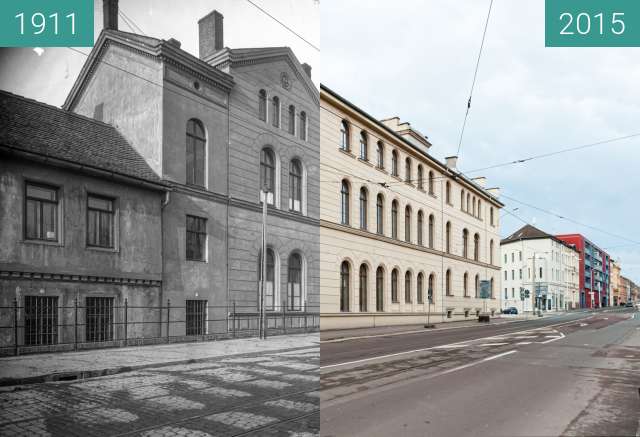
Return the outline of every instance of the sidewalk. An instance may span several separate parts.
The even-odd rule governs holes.
[[[359,328],[339,330],[321,331],[320,336],[321,341],[338,341],[344,339],[389,335],[396,335],[421,332],[437,331],[460,328],[477,326],[477,327],[507,323],[535,319],[539,317],[528,314],[526,315],[504,315],[494,316],[489,323],[479,323],[476,318],[470,320],[436,323],[432,323],[436,328],[424,328],[424,324],[403,325]],[[546,314],[542,317],[557,316],[563,314],[559,312]]]
[[[0,358],[0,387],[60,380],[74,380],[120,373],[143,368],[169,364],[183,364],[235,355],[268,352],[280,350],[318,346],[318,333],[271,337],[266,340],[251,338],[194,343],[180,343],[120,348],[100,349],[77,352],[49,353],[7,357]]]

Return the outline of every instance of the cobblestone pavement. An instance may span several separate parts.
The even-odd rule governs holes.
[[[0,436],[84,436],[125,435],[151,437],[158,436],[230,436],[235,435],[266,436],[315,436],[319,434],[319,347],[307,347],[292,350],[235,356],[190,364],[160,366],[132,372],[80,381],[37,384],[23,387],[18,390],[0,392]]]

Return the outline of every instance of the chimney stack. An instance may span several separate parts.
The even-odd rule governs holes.
[[[104,30],[118,30],[118,0],[103,0],[103,26]]]
[[[496,187],[492,188],[488,188],[486,191],[496,198],[499,198],[500,196],[500,188]]]
[[[483,176],[479,176],[481,177],[475,177],[471,179],[472,181],[478,185],[483,188],[485,188],[487,180],[487,178]]]
[[[308,76],[310,78],[311,78],[311,74],[312,68],[308,63],[303,63],[302,66],[305,72]]]
[[[210,13],[198,21],[199,29],[199,56],[201,60],[206,60],[216,52],[224,48],[223,37],[223,22],[224,16],[215,10]]]
[[[458,157],[456,156],[451,156],[449,157],[445,157],[446,163],[446,167],[452,170],[457,170],[457,161]]]

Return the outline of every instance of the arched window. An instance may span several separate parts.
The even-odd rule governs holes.
[[[490,222],[491,226],[494,226],[494,208],[492,207],[490,207]]]
[[[429,176],[428,184],[429,194],[434,195],[435,191],[434,182],[434,175],[433,171],[429,171],[429,173],[428,178]]]
[[[405,234],[405,241],[407,242],[411,242],[411,226],[412,214],[411,207],[407,205],[405,208],[405,224],[404,228]]]
[[[299,117],[300,117],[299,128],[299,136],[300,140],[305,141],[307,140],[307,117],[306,112],[302,111],[301,110]]]
[[[265,90],[263,89],[262,88],[259,92],[259,100],[258,111],[259,119],[266,122],[267,118],[267,95]]]
[[[427,294],[428,302],[429,304],[433,304],[434,300],[435,280],[435,276],[434,274],[430,274],[428,280],[428,287]]]
[[[260,176],[260,189],[268,193],[272,193],[273,194],[267,197],[267,203],[273,205],[275,197],[275,171],[276,165],[274,153],[270,148],[263,148],[261,152],[261,158],[260,165],[261,169]]]
[[[475,297],[477,298],[479,297],[480,289],[480,280],[479,275],[476,275],[475,278],[475,283],[474,287],[475,291]]]
[[[275,96],[272,99],[272,125],[275,127],[280,127],[280,102],[279,97]]]
[[[407,157],[405,161],[405,181],[409,183],[412,183],[412,166],[411,159]]]
[[[289,134],[294,135],[295,135],[295,107],[292,105],[289,106],[288,117],[288,130]]]
[[[366,132],[362,131],[360,134],[360,159],[367,161],[368,161],[368,138]]]
[[[341,267],[340,278],[340,312],[349,312],[349,304],[350,282],[350,266],[347,261],[343,261]]]
[[[467,229],[463,229],[462,242],[462,256],[465,258],[469,257],[468,256],[468,239],[469,233]]]
[[[206,150],[205,146],[206,142],[206,138],[204,128],[201,122],[196,119],[192,119],[187,122],[186,143],[186,184],[195,185],[205,187]]]
[[[407,271],[405,274],[405,303],[411,303],[412,301],[412,295],[411,297],[412,292],[411,287],[411,283],[412,277],[411,272]]]
[[[421,246],[424,244],[423,237],[423,231],[424,223],[423,214],[422,210],[419,210],[417,217],[417,244]]]
[[[344,225],[350,225],[350,186],[348,180],[343,180],[341,186],[341,223]]]
[[[366,264],[362,264],[360,267],[359,276],[359,312],[367,312],[367,300],[368,298],[367,293],[368,287],[367,283],[368,279],[368,268]]]
[[[472,215],[475,216],[476,216],[477,213],[476,208],[476,198],[477,197],[473,196],[472,203]]]
[[[433,249],[434,247],[435,226],[435,218],[433,214],[430,214],[429,219],[428,240],[428,244],[429,248]]]
[[[480,237],[478,233],[474,234],[474,259],[475,261],[479,261],[480,247]]]
[[[299,311],[303,309],[304,303],[304,296],[302,274],[302,260],[300,254],[294,253],[290,255],[288,262],[288,309],[294,311]]]
[[[392,203],[391,216],[392,238],[397,239],[398,237],[398,203],[395,199]]]
[[[447,221],[446,226],[445,245],[445,249],[446,253],[451,253],[451,223]]]
[[[466,211],[468,214],[471,210],[471,197],[470,193],[467,193],[466,198]]]
[[[449,268],[446,272],[445,281],[445,291],[447,296],[453,296],[451,284],[451,271]]]
[[[424,188],[424,182],[423,178],[424,178],[422,165],[418,165],[417,172],[417,188],[421,190],[425,189]]]
[[[383,196],[380,192],[377,196],[376,207],[376,230],[379,235],[384,235],[384,200]]]
[[[417,283],[416,287],[417,295],[417,303],[419,304],[423,304],[424,302],[423,289],[423,273],[419,273],[417,277]]]
[[[342,120],[341,125],[341,141],[340,145],[341,149],[345,151],[349,151],[350,149],[350,137],[349,132],[350,132],[348,123],[346,120]]]
[[[478,199],[477,204],[477,216],[478,218],[482,218],[482,212],[481,205],[482,207],[481,200],[482,199]]]
[[[447,204],[451,204],[451,185],[449,181],[446,182],[445,196],[446,202]]]
[[[368,197],[368,193],[366,188],[362,187],[360,190],[359,204],[360,222],[360,228],[366,231],[367,227],[367,221]]]
[[[379,169],[383,169],[384,167],[384,145],[382,141],[378,141],[377,143],[376,154],[376,164]]]
[[[392,176],[398,176],[398,154],[396,150],[393,150],[392,155],[392,167],[391,172]]]
[[[460,208],[463,212],[465,209],[465,192],[463,188],[461,191]]]
[[[392,302],[394,303],[398,303],[398,271],[397,269],[393,269],[391,276],[391,294]]]
[[[494,262],[494,241],[492,240],[490,240],[490,248],[489,250],[490,264],[493,264]]]
[[[468,297],[468,274],[466,271],[463,276],[463,287],[464,297]]]
[[[276,293],[275,270],[276,260],[274,252],[272,248],[267,248],[266,265],[265,275],[263,279],[264,281],[264,305],[266,310],[274,311],[276,304]],[[262,269],[262,258],[259,256],[259,275],[261,275]]]
[[[378,266],[376,273],[376,312],[384,312],[384,270],[382,266]]]
[[[303,174],[302,170],[302,166],[299,160],[294,159],[290,162],[289,183],[290,192],[289,205],[290,210],[298,213],[302,212],[302,178]]]

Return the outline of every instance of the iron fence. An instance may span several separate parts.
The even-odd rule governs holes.
[[[255,305],[233,302],[224,306],[207,305],[207,300],[185,300],[183,305],[173,305],[169,299],[165,305],[149,306],[129,305],[126,297],[119,306],[113,297],[86,297],[81,305],[78,298],[73,300],[73,305],[59,305],[58,297],[42,296],[25,296],[23,306],[14,298],[12,306],[0,306],[0,356],[59,351],[68,351],[98,348],[179,342],[216,340],[257,336],[260,328],[260,313]],[[320,325],[319,306],[305,303],[299,308],[292,309],[283,302],[281,306],[265,312],[265,323],[267,335],[277,335],[318,331]]]

